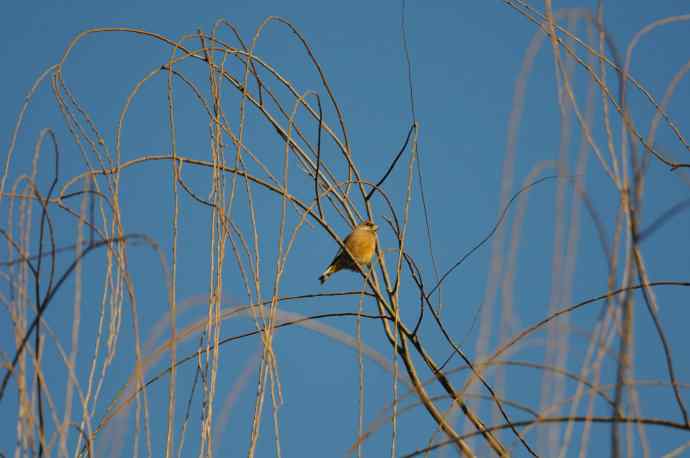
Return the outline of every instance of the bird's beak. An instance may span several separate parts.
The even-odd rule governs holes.
[[[378,225],[374,224],[372,227],[372,231],[376,232],[378,229]]]

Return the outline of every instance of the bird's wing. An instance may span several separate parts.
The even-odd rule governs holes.
[[[344,250],[341,246],[338,250],[337,254],[334,257],[329,265],[330,265],[334,264],[339,257],[343,254]],[[352,235],[352,233],[350,233],[343,241],[344,246],[346,244],[347,244],[350,239]]]

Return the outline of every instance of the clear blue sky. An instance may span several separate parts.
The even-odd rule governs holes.
[[[3,160],[24,97],[42,71],[59,60],[71,39],[86,29],[101,27],[140,28],[176,39],[200,29],[208,32],[217,19],[224,18],[236,25],[247,42],[266,16],[281,16],[291,21],[303,34],[320,63],[344,113],[354,155],[366,179],[376,182],[400,147],[411,122],[407,76],[400,31],[400,2],[97,2],[73,1],[48,6],[14,2],[0,16],[0,144]],[[444,272],[490,231],[497,218],[508,127],[517,76],[536,26],[502,1],[408,3],[406,19],[417,115],[421,127],[419,144],[438,267]],[[341,456],[355,440],[357,428],[357,361],[355,351],[322,335],[294,327],[278,331],[275,341],[284,399],[279,415],[283,456]],[[147,38],[122,33],[94,34],[79,42],[64,67],[64,80],[93,118],[113,151],[118,118],[131,88],[149,72],[167,61],[171,50]],[[557,181],[540,184],[530,194],[517,261],[511,335],[546,316],[550,300]],[[527,84],[524,115],[517,139],[513,192],[540,161],[558,159],[561,137],[552,49],[545,41]],[[155,163],[123,173],[122,198],[126,230],[156,237],[169,260],[171,247],[171,171],[168,163]],[[223,347],[216,412],[246,370],[249,376],[219,437],[217,456],[246,455],[256,382],[254,362],[261,343],[254,337]],[[178,298],[195,306],[179,319],[184,325],[202,317],[208,288],[209,210],[183,197],[178,260]],[[472,357],[479,326],[470,325],[485,294],[492,249],[487,243],[450,277],[444,290],[446,326]],[[682,22],[663,27],[642,39],[633,57],[631,72],[659,100],[669,81],[687,61],[690,24]],[[149,154],[165,154],[170,148],[164,76],[157,76],[135,99],[127,118],[122,141],[123,160]],[[78,149],[71,140],[48,84],[42,84],[30,108],[19,137],[8,183],[29,170],[34,143],[42,127],[54,127],[60,144],[62,181],[85,169]],[[686,208],[643,245],[652,280],[687,280],[690,276],[690,213]],[[305,228],[297,239],[281,288],[284,295],[310,294],[322,290],[316,279],[335,251],[335,243],[317,228]],[[324,90],[296,38],[283,26],[271,25],[260,40],[256,53],[293,81],[299,90]],[[157,256],[145,248],[132,248],[130,261],[144,340],[168,308],[164,279]],[[593,222],[579,202],[581,223],[570,304],[606,292],[606,264]],[[690,12],[689,3],[677,1],[606,3],[605,24],[623,52],[635,32],[656,19]],[[690,381],[685,323],[690,319],[688,288],[658,290],[661,320],[672,344],[679,381]],[[179,154],[208,159],[208,120],[189,92],[180,86],[175,96]],[[687,171],[670,172],[653,160],[647,184],[642,227],[671,206],[690,196]],[[646,380],[668,380],[658,338],[639,295],[636,301],[636,376]],[[263,278],[264,294],[270,291],[280,211],[275,197],[258,191],[263,249],[267,259]],[[591,155],[586,176],[587,189],[612,238],[616,204],[615,189]],[[131,372],[131,319],[124,315],[116,365],[103,389],[97,419]],[[427,413],[420,407],[400,419],[399,455],[424,446],[434,427]],[[597,304],[571,315],[569,370],[578,371],[585,353],[586,338],[602,308]],[[95,270],[84,284],[82,343],[93,339],[102,282],[98,269],[104,259],[98,255],[84,265]],[[414,194],[408,250],[417,258],[428,284],[434,282],[418,192]],[[366,424],[392,399],[390,375],[367,361]],[[282,143],[254,116],[246,132],[254,151],[277,171],[282,159]],[[510,369],[506,396],[539,408],[540,375],[525,369]],[[641,388],[642,411],[645,416],[680,419],[669,388]],[[154,456],[164,445],[167,384],[162,380],[149,395]],[[15,448],[16,384],[0,407],[0,452],[12,457]],[[71,324],[71,291],[54,302],[45,318],[67,346]],[[684,135],[690,133],[690,83],[682,80],[668,111]],[[357,310],[356,300],[341,299],[284,305],[284,310],[304,314]],[[687,440],[687,435],[650,429],[652,456],[660,456]],[[226,306],[247,302],[236,267],[228,261],[225,274]],[[687,149],[663,126],[656,137],[659,148],[677,161],[690,162]],[[644,134],[654,111],[643,97],[631,90],[631,111]],[[389,455],[391,428],[386,426],[365,444],[364,456]],[[407,161],[406,155],[385,187],[402,209]],[[391,353],[378,322],[364,324],[365,342],[389,358]],[[443,361],[449,352],[430,320],[421,327],[434,358]],[[4,308],[0,316],[0,350],[4,356],[14,352],[10,321]],[[543,361],[543,331],[515,356],[518,360]],[[257,457],[274,453],[268,400]],[[179,371],[178,427],[193,378],[192,368]],[[358,289],[362,281],[351,273],[334,276],[326,291]],[[596,426],[589,451],[608,451],[609,426]],[[223,324],[223,337],[255,329],[252,320],[241,318]],[[200,195],[208,196],[208,174],[184,169]],[[291,187],[306,196],[310,185],[292,162]],[[581,141],[574,122],[567,163],[571,170]],[[575,82],[579,106],[584,111],[586,75],[579,69]],[[402,318],[414,323],[418,305],[414,290],[408,285],[409,306]],[[134,412],[130,411],[120,456],[129,456]],[[381,217],[381,245],[394,249],[394,239]],[[556,2],[554,8],[594,8],[597,2]],[[326,323],[353,335],[354,321],[349,318]],[[58,361],[44,365],[50,376],[65,377],[64,366]],[[79,356],[80,377],[86,378],[90,355],[88,347]],[[236,95],[227,87],[228,114],[237,119]],[[197,440],[191,432],[183,456],[196,456]],[[332,223],[343,237],[348,227],[331,211]],[[204,83],[204,67],[187,64],[191,74]],[[600,121],[593,133],[603,150],[607,149]],[[179,348],[180,356],[195,350],[195,337]],[[325,141],[323,154],[333,159],[337,153],[332,143]],[[604,372],[608,381],[615,380],[612,355]],[[7,199],[1,205],[0,226],[7,227]],[[492,418],[487,402],[474,404],[485,418]],[[60,408],[64,389],[57,380],[54,396]],[[64,244],[75,237],[70,228],[58,236]],[[96,446],[106,456],[112,444],[103,441]],[[489,318],[498,328],[500,303]],[[46,190],[51,168],[38,178]],[[328,108],[325,120],[335,127],[334,111]],[[568,213],[573,188],[565,185]],[[532,431],[527,440],[536,447],[539,439]],[[594,117],[602,117],[599,94]],[[238,223],[246,223],[246,212],[238,211]],[[374,205],[379,216],[386,210],[379,201]],[[574,32],[587,35],[581,21]],[[567,456],[576,456],[577,438]],[[507,433],[501,436],[509,444],[515,439]],[[618,146],[620,122],[614,122]],[[191,417],[198,427],[198,408]],[[494,334],[490,349],[500,344]],[[165,367],[160,361],[150,375]],[[603,404],[597,414],[609,415]],[[307,133],[316,136],[311,122]]]

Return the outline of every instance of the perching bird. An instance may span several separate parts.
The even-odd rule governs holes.
[[[365,267],[369,265],[373,256],[376,245],[376,232],[379,227],[372,222],[367,220],[356,226],[350,234],[342,241],[352,255],[352,258],[346,250],[341,249],[332,261],[328,267],[319,278],[321,285],[334,273],[344,269],[356,271],[358,262],[360,266]]]

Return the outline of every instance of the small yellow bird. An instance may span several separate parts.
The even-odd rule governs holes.
[[[376,232],[379,226],[368,220],[356,226],[350,234],[345,238],[343,242],[353,257],[351,257],[346,250],[341,249],[332,261],[328,267],[319,278],[322,285],[332,274],[343,269],[357,271],[357,262],[360,266],[365,267],[369,265],[373,256],[376,245]]]

